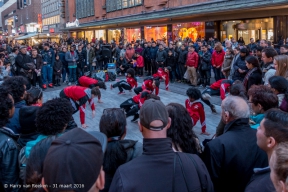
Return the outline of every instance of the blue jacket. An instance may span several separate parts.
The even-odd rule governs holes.
[[[65,58],[65,55],[66,53],[62,51],[60,52],[59,53],[59,59],[61,60],[63,67],[67,68],[68,66],[68,64]]]
[[[54,50],[50,49],[48,51],[44,50],[41,52],[42,57],[43,61],[43,62],[47,62],[47,64],[50,64],[52,68],[54,65],[55,59],[55,55]]]
[[[157,46],[155,47],[151,47],[149,51],[150,60],[151,59],[156,60],[157,50],[158,52],[158,47]]]
[[[16,103],[15,104],[15,111],[13,117],[9,119],[9,122],[4,126],[8,128],[9,128],[14,131],[15,134],[20,134],[20,130],[21,128],[19,120],[19,111],[22,107],[26,106],[26,102],[24,100]]]

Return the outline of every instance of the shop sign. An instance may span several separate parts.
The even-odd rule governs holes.
[[[77,18],[74,22],[70,22],[66,23],[66,28],[73,27],[78,27],[79,25],[79,21]]]
[[[55,29],[54,28],[50,28],[49,31],[50,33],[54,33],[55,31]]]
[[[43,26],[42,30],[44,31],[48,30],[48,26],[46,25],[47,26]]]

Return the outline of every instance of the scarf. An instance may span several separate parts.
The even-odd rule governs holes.
[[[249,70],[244,79],[243,82],[244,87],[246,88],[248,81],[249,78],[252,73],[258,69],[257,67],[252,68],[254,69]]]

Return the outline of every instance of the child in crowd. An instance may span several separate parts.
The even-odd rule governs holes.
[[[165,82],[165,88],[167,92],[169,89],[169,72],[171,71],[171,67],[164,67],[164,69],[160,67],[159,67],[157,71],[157,73],[153,74],[153,78],[159,78],[164,80]]]
[[[136,67],[137,75],[140,77],[144,76],[143,75],[144,62],[144,58],[141,56],[139,52],[137,52],[135,53],[136,63]]]
[[[26,100],[26,104],[29,106],[37,106],[41,107],[43,103],[43,93],[41,89],[32,87],[31,89],[27,91]]]
[[[166,66],[171,68],[169,76],[171,77],[171,83],[174,83],[175,82],[176,74],[175,75],[176,67],[176,59],[171,50],[169,50],[168,53],[168,55],[165,62],[166,62],[165,64]]]
[[[134,91],[137,95],[143,91],[144,90],[148,90],[152,92],[154,92],[155,89],[155,95],[157,95],[157,97],[159,93],[159,89],[160,83],[159,78],[153,78],[149,77],[145,79],[144,80],[141,87],[138,87],[134,89]]]
[[[55,62],[53,67],[55,79],[55,86],[60,86],[60,82],[62,71],[62,63],[60,59],[59,60],[59,56],[57,53],[55,57]]]
[[[131,69],[128,69],[126,73],[127,73],[126,80],[127,81],[123,80],[122,80],[114,84],[111,84],[110,86],[111,90],[116,87],[118,87],[119,91],[118,95],[119,94],[121,94],[125,93],[123,89],[128,90],[131,92],[134,87],[137,87],[137,81],[135,77],[135,73],[134,69],[130,68]]]
[[[234,55],[233,49],[231,48],[227,48],[224,58],[224,61],[222,65],[222,69],[221,70],[226,79],[228,79],[228,77],[230,74],[231,66]]]
[[[5,77],[9,76],[10,68],[10,66],[7,67],[5,66],[3,61],[1,59],[0,61],[0,82],[2,82],[3,81]]]
[[[207,135],[211,135],[207,132],[206,131],[206,127],[205,116],[204,107],[200,100],[201,96],[201,92],[198,89],[194,88],[189,88],[186,93],[189,98],[185,102],[185,106],[192,119],[194,127],[200,118],[201,126],[201,130],[202,130],[201,134]]]

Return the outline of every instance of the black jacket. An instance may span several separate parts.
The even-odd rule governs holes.
[[[0,184],[18,184],[19,180],[19,174],[18,159],[19,149],[17,144],[16,141],[18,137],[13,132],[13,131],[7,128],[0,128],[0,151],[1,149],[0,156],[1,163],[0,170]],[[19,189],[17,188],[13,190],[11,189],[13,188],[7,188],[6,191],[18,191]]]
[[[19,53],[16,58],[15,60],[15,64],[17,67],[17,69],[16,74],[18,75],[22,75],[26,76],[22,73],[20,73],[21,68],[25,69],[26,70],[30,70],[30,68],[26,65],[24,64],[28,63],[31,63],[32,61],[31,57],[29,55],[25,54]]]
[[[62,67],[63,67],[62,63],[60,59],[58,60],[55,59],[55,62],[53,68],[53,74],[56,75],[61,75],[62,71]],[[57,71],[61,70],[60,71],[60,72]]]
[[[178,63],[180,63],[184,65],[185,64],[187,59],[187,55],[188,51],[185,50],[181,50],[180,48],[179,52]]]
[[[165,67],[166,66],[170,66],[174,72],[176,69],[176,60],[174,56],[173,55],[169,56],[169,54],[166,59]]]
[[[201,55],[199,61],[199,66],[198,68],[203,71],[207,71],[211,69],[211,57],[212,57],[210,52],[208,51],[204,52],[206,53],[201,52],[203,53],[202,57]]]
[[[270,178],[270,168],[268,167],[254,173],[254,174],[251,179],[245,190],[245,192],[271,192],[276,191],[272,182]]]
[[[267,154],[257,146],[256,130],[249,127],[249,118],[244,118],[235,120],[227,124],[224,129],[224,134],[216,138],[208,143],[205,148],[204,153],[204,161],[210,174],[210,176],[213,182],[215,191],[218,192],[227,192],[231,191],[236,192],[243,192],[253,173],[253,168],[260,167],[268,167]]]
[[[143,145],[140,143],[136,141],[130,140],[121,140],[119,141],[123,148],[124,148],[127,155],[127,158],[126,162],[128,162],[137,157],[142,155],[143,151]],[[105,173],[105,188],[100,192],[108,192],[114,176],[115,172],[113,173],[108,173],[104,168]],[[104,163],[104,167],[105,167],[105,161]],[[112,155],[114,154],[110,154],[108,155]],[[105,155],[107,155],[106,153]],[[108,144],[109,146],[109,143]],[[115,156],[114,157],[115,159]]]
[[[262,73],[260,69],[258,70],[257,70],[250,74],[249,79],[248,77],[248,81],[245,88],[246,88],[246,91],[248,91],[252,85],[261,85],[262,83]]]
[[[248,71],[248,69],[246,65],[245,58],[244,59],[240,56],[239,56],[234,65],[234,69],[235,71],[232,78],[234,81],[237,80],[243,81],[243,80],[246,75]],[[240,69],[245,70],[245,72],[243,73],[241,73],[237,70]]]
[[[150,55],[150,47],[146,47],[146,49],[145,47],[143,51],[142,54],[143,52],[143,56],[145,60],[146,61],[150,61],[151,60]]]
[[[196,192],[201,190],[200,178],[202,178],[202,182],[206,184],[207,188],[207,192],[213,191],[213,186],[206,168],[204,164],[198,156],[179,152],[178,154],[172,150],[172,142],[170,138],[160,138],[158,139],[143,139],[143,154],[129,162],[119,167],[114,176],[110,189],[111,192],[148,192],[161,192],[159,191],[168,192],[176,191],[183,192],[192,191]],[[196,166],[198,169],[198,176]]]

